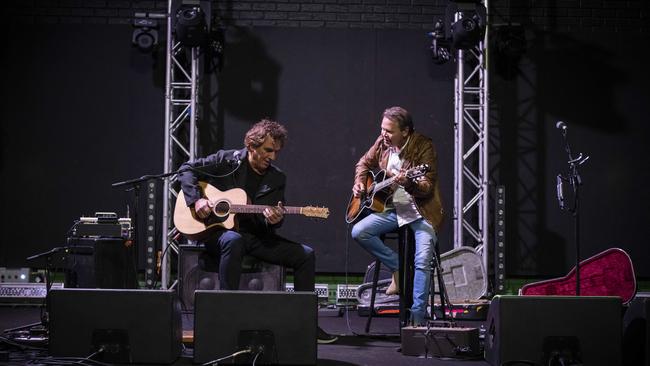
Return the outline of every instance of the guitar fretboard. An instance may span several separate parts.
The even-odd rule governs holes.
[[[378,192],[387,187],[393,184],[394,180],[395,180],[396,176],[394,176],[392,177],[387,179],[376,184],[374,189],[373,190],[373,191]]]
[[[418,166],[411,169],[407,170],[406,175],[407,178],[412,179],[421,175],[428,171],[428,166],[422,165],[423,166]],[[377,183],[372,191],[374,192],[378,192],[387,187],[393,184],[397,176],[394,176]]]
[[[235,204],[230,206],[230,213],[262,213],[266,208],[270,208],[272,206],[262,205],[239,205]],[[283,206],[284,214],[302,214],[302,207]]]

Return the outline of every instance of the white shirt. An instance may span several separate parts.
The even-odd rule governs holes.
[[[388,203],[386,209],[390,209],[395,208],[397,216],[398,226],[401,227],[414,221],[421,218],[421,216],[417,209],[412,196],[401,186],[398,186],[392,196],[392,205]],[[386,169],[387,173],[393,176],[398,174],[404,162],[399,158],[399,154],[409,142],[410,138],[408,139],[401,149],[393,147],[390,148],[390,153]]]

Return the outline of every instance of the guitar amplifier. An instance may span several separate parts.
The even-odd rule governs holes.
[[[46,283],[0,283],[0,303],[7,304],[42,304],[47,294]],[[63,283],[53,283],[51,288],[63,288]]]
[[[132,234],[131,219],[129,218],[117,218],[116,213],[109,213],[97,212],[94,217],[80,217],[79,221],[73,230],[73,237],[95,237],[116,238],[131,239]]]
[[[135,247],[126,240],[120,237],[71,237],[67,239],[70,246],[57,258],[55,264],[65,271],[65,287],[92,288],[111,288],[120,289],[137,287],[137,275],[135,257]]]

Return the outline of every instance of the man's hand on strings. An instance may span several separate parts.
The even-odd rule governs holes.
[[[400,186],[404,186],[408,183],[409,179],[406,175],[406,171],[404,170],[400,170],[398,174],[395,177],[395,183],[399,184]]]
[[[353,187],[352,189],[354,197],[360,197],[367,192],[364,184],[362,183],[356,183]]]
[[[200,219],[204,219],[208,217],[210,214],[212,210],[212,206],[209,200],[205,198],[201,198],[195,202],[194,207],[196,214]]]
[[[284,216],[284,208],[282,202],[278,202],[278,206],[269,207],[265,208],[263,212],[263,214],[267,222],[272,225],[276,224],[282,220]]]

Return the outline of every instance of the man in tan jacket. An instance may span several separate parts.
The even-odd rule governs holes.
[[[415,234],[415,246],[413,296],[410,318],[412,324],[417,325],[424,324],[431,284],[431,261],[437,240],[437,236],[444,214],[440,197],[437,173],[437,153],[431,139],[414,131],[412,118],[406,110],[400,107],[390,107],[383,112],[381,126],[381,134],[356,165],[355,180],[353,191],[354,197],[362,198],[367,192],[368,175],[371,171],[379,169],[385,171],[387,177],[394,179],[389,196],[383,204],[383,209],[372,213],[356,223],[352,230],[352,236],[356,242],[378,259],[393,272],[393,281],[387,290],[387,294],[395,294],[399,292],[397,279],[398,261],[398,254],[382,242],[380,236],[405,225],[409,226]],[[408,177],[421,166],[426,166],[425,174],[413,178]]]

